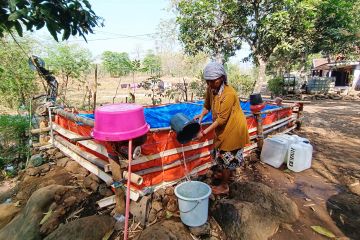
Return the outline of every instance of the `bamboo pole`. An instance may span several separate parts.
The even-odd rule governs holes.
[[[80,164],[80,165],[88,170],[92,173],[96,175],[105,182],[106,182],[106,184],[110,186],[113,182],[113,178],[100,169],[95,165],[91,163],[84,158],[78,155],[62,144],[57,140],[54,140],[54,146],[56,147],[67,156],[69,157]]]
[[[258,112],[253,114],[256,120],[257,124],[257,145],[260,151],[261,151],[263,144],[264,139],[263,130],[263,126],[262,122],[263,122],[261,115],[263,113]]]
[[[45,132],[49,132],[50,131],[50,127],[47,127],[43,128],[33,129],[29,132],[31,132],[31,134],[37,134]]]
[[[303,105],[303,103],[299,103],[298,110],[296,113],[297,115],[296,125],[296,129],[298,129],[298,131],[301,127],[302,123],[301,118],[302,120]]]
[[[80,156],[86,159],[90,162],[104,169],[105,167],[108,163],[105,161],[91,154],[86,152],[79,147],[67,141],[63,138],[59,136],[55,136],[55,139],[63,145],[67,147],[71,150],[73,151]]]
[[[97,87],[98,81],[97,83],[98,77],[98,66],[96,63],[95,68],[95,80],[93,92],[93,111],[95,111],[97,98]]]
[[[94,121],[93,119],[85,118],[64,110],[59,108],[55,108],[57,109],[53,109],[52,111],[57,114],[64,117],[76,122],[80,122],[87,126],[94,127]]]

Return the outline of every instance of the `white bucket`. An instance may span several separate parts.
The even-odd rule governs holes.
[[[211,193],[211,188],[206,184],[202,182],[198,181],[187,181],[189,182],[184,182],[178,185],[175,189],[175,194],[178,198],[179,207],[181,220],[185,225],[193,227],[197,227],[202,225],[206,223],[208,216],[208,211],[209,197]]]

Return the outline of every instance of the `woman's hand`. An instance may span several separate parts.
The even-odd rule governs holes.
[[[199,140],[204,137],[203,131],[199,131],[199,132],[195,138],[193,139],[195,140]]]

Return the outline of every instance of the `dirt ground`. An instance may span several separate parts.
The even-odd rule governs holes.
[[[281,228],[271,239],[276,240],[301,239],[328,239],[312,231],[311,226],[320,226],[326,228],[339,238],[360,239],[360,231],[353,225],[356,219],[351,219],[344,209],[334,204],[332,200],[345,195],[345,206],[350,206],[354,195],[346,195],[349,191],[348,186],[357,185],[360,178],[360,101],[315,101],[304,107],[304,123],[302,129],[294,133],[309,139],[314,148],[312,168],[300,173],[288,172],[285,167],[278,169],[259,163],[255,164],[253,170],[263,182],[286,193],[286,195],[296,202],[300,211],[300,218],[294,225]],[[360,205],[355,204],[353,208],[359,209]],[[340,214],[334,214],[334,210],[339,210]]]

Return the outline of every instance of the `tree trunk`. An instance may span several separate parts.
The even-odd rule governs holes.
[[[258,61],[259,62],[258,69],[259,69],[258,78],[255,84],[253,92],[260,93],[262,85],[266,82],[266,69],[267,61],[265,61],[260,57],[259,56]]]

